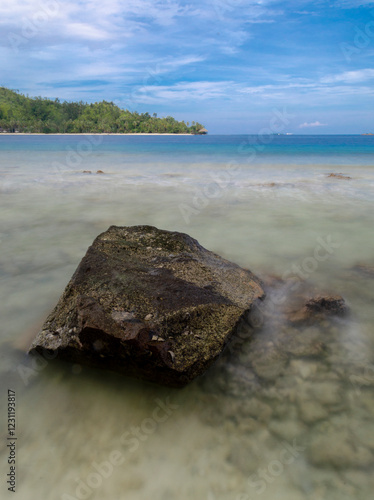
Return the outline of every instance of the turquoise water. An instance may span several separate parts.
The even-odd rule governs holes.
[[[313,500],[370,499],[373,490],[374,334],[374,241],[373,222],[374,188],[374,136],[10,136],[0,135],[0,306],[2,325],[0,336],[0,371],[3,383],[1,403],[2,439],[6,438],[6,389],[17,392],[17,498],[67,498],[118,499],[125,490],[127,498],[234,500],[262,499]],[[206,247],[264,277],[301,274],[312,288],[343,295],[352,312],[348,318],[300,330],[281,321],[272,322],[230,351],[204,377],[182,391],[171,391],[83,367],[45,360],[32,361],[24,354],[34,332],[54,305],[94,237],[112,225],[150,224],[166,229],[187,232]],[[327,259],[309,267],[321,239],[334,242]],[[165,421],[156,424],[151,417],[160,402],[169,409]],[[6,495],[7,451],[2,446],[1,487]],[[327,348],[324,357],[307,351],[322,344]],[[288,293],[287,287],[269,293]],[[343,178],[329,177],[330,173],[343,174]]]

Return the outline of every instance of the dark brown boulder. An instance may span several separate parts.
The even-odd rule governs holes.
[[[203,373],[219,356],[236,329],[239,322],[250,310],[253,304],[265,296],[259,279],[251,273],[205,249],[195,240],[186,234],[161,230],[150,226],[119,227],[113,226],[96,238],[79,265],[53,312],[49,316],[30,348],[30,352],[42,352],[47,349],[57,352],[59,357],[78,363],[109,369],[164,385],[181,387]]]
[[[345,180],[349,180],[353,179],[349,176],[339,173],[331,173],[326,176],[330,178],[335,178]]]
[[[344,298],[339,295],[319,295],[308,299],[302,307],[295,311],[289,311],[288,318],[291,323],[306,322],[313,322],[328,316],[345,316],[348,312],[348,308],[344,299]]]
[[[249,318],[249,323],[256,327],[256,320],[260,325],[265,324],[274,330],[278,330],[284,323],[290,323],[297,327],[301,326],[316,325],[329,319],[333,321],[335,316],[346,316],[349,312],[349,308],[342,296],[332,293],[328,290],[320,290],[308,281],[299,281],[295,282],[293,279],[289,282],[280,276],[274,275],[262,276],[262,284],[266,294],[266,299],[258,304],[259,307],[254,307]],[[257,318],[261,318],[259,322]]]

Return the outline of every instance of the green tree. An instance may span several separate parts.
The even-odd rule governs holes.
[[[156,113],[151,114],[147,112],[141,114],[120,108],[112,102],[105,101],[88,104],[81,101],[73,102],[61,101],[57,98],[53,100],[40,97],[32,98],[23,95],[16,91],[0,87],[0,128],[8,132],[67,133],[136,133],[140,132],[147,133],[197,133],[203,126],[194,121],[190,127],[189,122],[179,122],[170,116],[164,118],[158,117]]]

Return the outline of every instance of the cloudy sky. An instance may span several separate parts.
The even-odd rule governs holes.
[[[256,133],[271,122],[274,113],[287,113],[287,132],[306,134],[374,132],[374,2],[360,0],[149,0],[0,0],[0,85],[31,95],[92,102],[106,99],[124,108],[203,123],[211,133]]]

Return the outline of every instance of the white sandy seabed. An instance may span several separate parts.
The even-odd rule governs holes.
[[[17,391],[17,488],[13,498],[28,500],[32,498],[64,499],[92,499],[167,500],[254,500],[366,500],[372,496],[374,452],[373,277],[372,185],[361,180],[326,179],[323,170],[311,170],[300,178],[270,178],[233,183],[198,208],[194,203],[197,188],[203,189],[205,177],[193,165],[184,167],[182,172],[155,172],[143,178],[139,169],[117,169],[93,160],[90,165],[79,165],[76,171],[56,172],[53,178],[38,171],[9,170],[3,180],[1,200],[1,282],[0,297],[2,324],[0,351],[3,387]],[[49,360],[29,360],[18,347],[26,345],[23,336],[51,310],[92,239],[111,225],[152,224],[162,228],[188,232],[208,248],[262,275],[302,272],[315,287],[344,295],[352,313],[348,318],[299,329],[282,324],[255,331],[250,340],[246,334],[204,377],[182,391],[170,390],[78,366]],[[324,261],[313,262],[319,237],[336,244]],[[2,488],[6,495],[7,450],[2,446]],[[102,176],[81,174],[86,167],[107,172]],[[182,204],[195,208],[188,219],[183,215]],[[5,405],[0,414],[6,417]],[[3,423],[3,440],[7,429]]]

